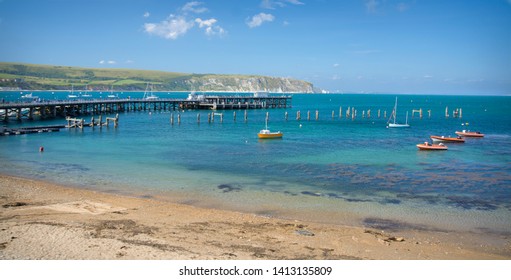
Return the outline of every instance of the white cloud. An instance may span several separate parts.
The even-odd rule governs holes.
[[[129,60],[129,59],[124,62],[127,64],[131,64],[135,62],[133,60]]]
[[[194,21],[189,21],[183,16],[176,16],[171,14],[166,20],[164,20],[159,23],[148,23],[144,24],[144,29],[147,33],[165,38],[174,40],[183,35],[187,33],[194,25]]]
[[[432,77],[434,76],[429,75],[424,75],[423,78],[428,79],[434,78]]]
[[[336,63],[332,65],[334,66],[332,67],[336,68],[340,66],[340,64],[338,63]]]
[[[253,16],[251,20],[248,20],[247,18],[247,25],[251,28],[257,27],[262,25],[265,22],[270,22],[274,20],[275,18],[273,15],[264,13],[260,13],[258,14]]]
[[[262,7],[266,9],[276,9],[277,7],[281,8],[287,6],[287,4],[300,5],[304,5],[304,3],[298,0],[263,0],[261,3],[261,7]]]
[[[225,30],[219,26],[215,25],[217,21],[217,20],[213,18],[206,20],[202,20],[201,18],[197,18],[196,17],[195,22],[199,24],[199,28],[203,28],[205,29],[205,33],[209,36],[217,35],[221,35],[225,34]]]
[[[149,12],[145,12],[143,16],[144,18],[148,18],[150,15],[150,13]]]
[[[182,8],[182,10],[185,14],[186,13],[190,12],[199,14],[202,13],[207,12],[208,10],[207,8],[202,6],[203,4],[202,2],[194,1],[186,3]]]
[[[366,8],[368,12],[373,13],[375,13],[379,4],[379,2],[375,0],[366,0],[365,3]]]
[[[158,36],[167,39],[176,40],[178,37],[183,36],[197,24],[200,29],[204,29],[206,35],[210,36],[217,35],[223,35],[227,32],[217,24],[217,19],[213,18],[207,20],[203,20],[200,18],[193,19],[189,13],[197,14],[207,12],[208,8],[204,7],[202,2],[193,1],[187,3],[177,11],[179,11],[177,15],[172,14],[166,19],[158,23],[144,23],[144,31],[149,34]]]
[[[101,60],[100,59],[99,64],[116,64],[116,61],[112,60],[104,61],[106,60]]]

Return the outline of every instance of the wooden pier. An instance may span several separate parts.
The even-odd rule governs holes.
[[[186,109],[196,109],[217,110],[240,109],[284,108],[291,107],[291,96],[266,96],[262,97],[246,96],[209,96],[205,95],[200,98],[190,99],[112,99],[78,100],[51,101],[33,102],[7,103],[0,104],[0,120],[5,121],[12,119],[20,120],[25,119],[32,120],[36,116],[42,119],[61,117],[75,117],[83,115],[96,115],[135,111],[172,111]]]

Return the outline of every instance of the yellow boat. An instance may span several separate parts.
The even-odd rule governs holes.
[[[283,137],[283,133],[280,131],[275,132],[271,132],[268,128],[267,123],[267,119],[266,121],[266,125],[265,129],[260,130],[260,131],[258,134],[259,139],[274,139],[281,138]]]
[[[279,131],[277,132],[271,132],[270,130],[264,129],[265,130],[261,130],[258,134],[259,139],[268,139],[281,138],[283,137],[283,133]]]

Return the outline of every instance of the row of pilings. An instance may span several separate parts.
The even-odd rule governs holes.
[[[338,113],[334,110],[331,111],[331,120],[338,118],[340,119],[344,118],[354,120],[359,117],[370,119],[375,117],[379,119],[383,117],[385,119],[393,113],[388,114],[386,110],[379,109],[374,111],[370,109],[359,111],[353,107],[349,107],[344,111],[340,106]],[[319,120],[320,116],[320,110],[307,110],[302,117],[302,110],[298,110],[293,118],[296,120],[308,120],[306,121],[315,120]],[[206,114],[206,123],[213,123],[218,121],[222,123],[226,115],[226,112],[217,112],[213,111]],[[233,111],[232,116],[234,121],[241,117],[246,123],[248,120],[248,115],[247,110],[243,110],[242,116],[238,116],[239,111]],[[181,112],[170,114],[170,124],[181,123]],[[422,109],[412,110],[412,118],[414,118],[416,113],[421,120],[424,116]],[[453,117],[462,118],[461,107],[453,112]],[[201,123],[202,116],[199,111],[196,116],[197,123]],[[289,120],[290,116],[289,112],[285,111],[284,114],[284,120]],[[431,118],[431,110],[426,110],[428,118]],[[266,120],[269,120],[269,112],[266,112]],[[447,113],[445,117],[450,117]]]

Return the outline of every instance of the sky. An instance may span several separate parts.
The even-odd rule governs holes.
[[[126,68],[190,73],[247,74],[294,78],[311,82],[317,87],[331,92],[362,93],[465,94],[511,94],[511,0],[236,0],[181,1],[177,0],[0,0],[0,61],[100,68]]]

